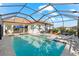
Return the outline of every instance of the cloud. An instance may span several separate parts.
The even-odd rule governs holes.
[[[0,6],[4,4],[0,3]]]
[[[51,20],[53,21],[57,20],[56,19],[52,17]]]
[[[62,21],[62,18],[60,17],[56,17],[58,18],[50,18],[54,21]],[[70,20],[72,18],[64,17],[63,18],[64,22],[66,20]]]
[[[74,9],[70,9],[70,11],[77,11]]]
[[[74,9],[70,9],[70,11],[77,11]],[[76,15],[78,15],[78,13],[73,13]]]
[[[40,12],[47,11],[53,11],[55,9],[51,6],[49,6],[47,7],[40,11]],[[47,5],[42,5],[41,7],[40,5],[38,9],[40,9],[46,6]]]
[[[56,13],[49,14],[52,15],[58,15],[58,13],[54,12]]]

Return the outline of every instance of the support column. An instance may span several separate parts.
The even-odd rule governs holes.
[[[3,25],[3,35],[6,35],[5,31],[6,27],[4,23]]]
[[[50,29],[52,29],[52,26],[50,26]]]
[[[0,23],[0,40],[2,40],[3,32],[3,27]]]
[[[12,35],[14,31],[14,28],[13,30],[14,25],[11,25],[11,30],[12,34],[11,32]]]
[[[23,25],[24,29],[23,27],[23,33],[25,33],[25,25]]]
[[[28,33],[32,33],[31,25],[29,25],[28,28]]]
[[[48,26],[48,30],[51,29],[49,24]]]
[[[39,32],[41,28],[40,27],[42,26],[38,25],[39,29]]]
[[[45,30],[47,33],[47,24],[45,24]]]
[[[2,40],[3,34],[3,26],[2,15],[0,15],[0,40]]]
[[[48,25],[48,30],[52,28],[50,27],[52,26]]]
[[[47,25],[47,30],[49,30],[49,25]]]
[[[77,27],[77,35],[79,39],[79,18],[78,16]]]

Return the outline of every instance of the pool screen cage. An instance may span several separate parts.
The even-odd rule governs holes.
[[[39,22],[42,21],[43,22],[47,22],[55,24],[59,24],[60,27],[65,27],[67,21],[68,22],[77,21],[77,26],[76,24],[77,28],[77,33],[79,38],[79,20],[78,22],[79,18],[79,13],[78,9],[79,5],[78,3],[3,3],[1,4],[0,5],[0,20],[2,20],[14,17],[15,20],[17,16],[18,17],[23,18],[29,21],[30,23],[30,19],[31,20],[35,22]],[[56,25],[51,26],[54,28],[55,26]],[[70,25],[72,25],[71,23]]]

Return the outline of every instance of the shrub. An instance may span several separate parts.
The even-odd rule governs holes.
[[[52,29],[53,34],[54,33],[58,33],[59,30],[57,29]]]

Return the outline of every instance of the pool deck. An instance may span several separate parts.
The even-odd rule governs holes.
[[[4,36],[2,40],[0,40],[0,56],[15,56],[15,54],[12,48],[12,44],[13,40],[12,37],[14,36]],[[64,50],[61,56],[75,56],[73,53],[69,52],[68,45],[66,45]]]
[[[11,40],[12,36],[4,36],[2,40],[0,40],[0,55],[3,56],[15,56],[14,52],[12,48],[12,38]]]
[[[66,45],[64,50],[61,55],[62,56],[76,56],[76,55],[70,52],[68,47],[70,46],[68,45]]]

